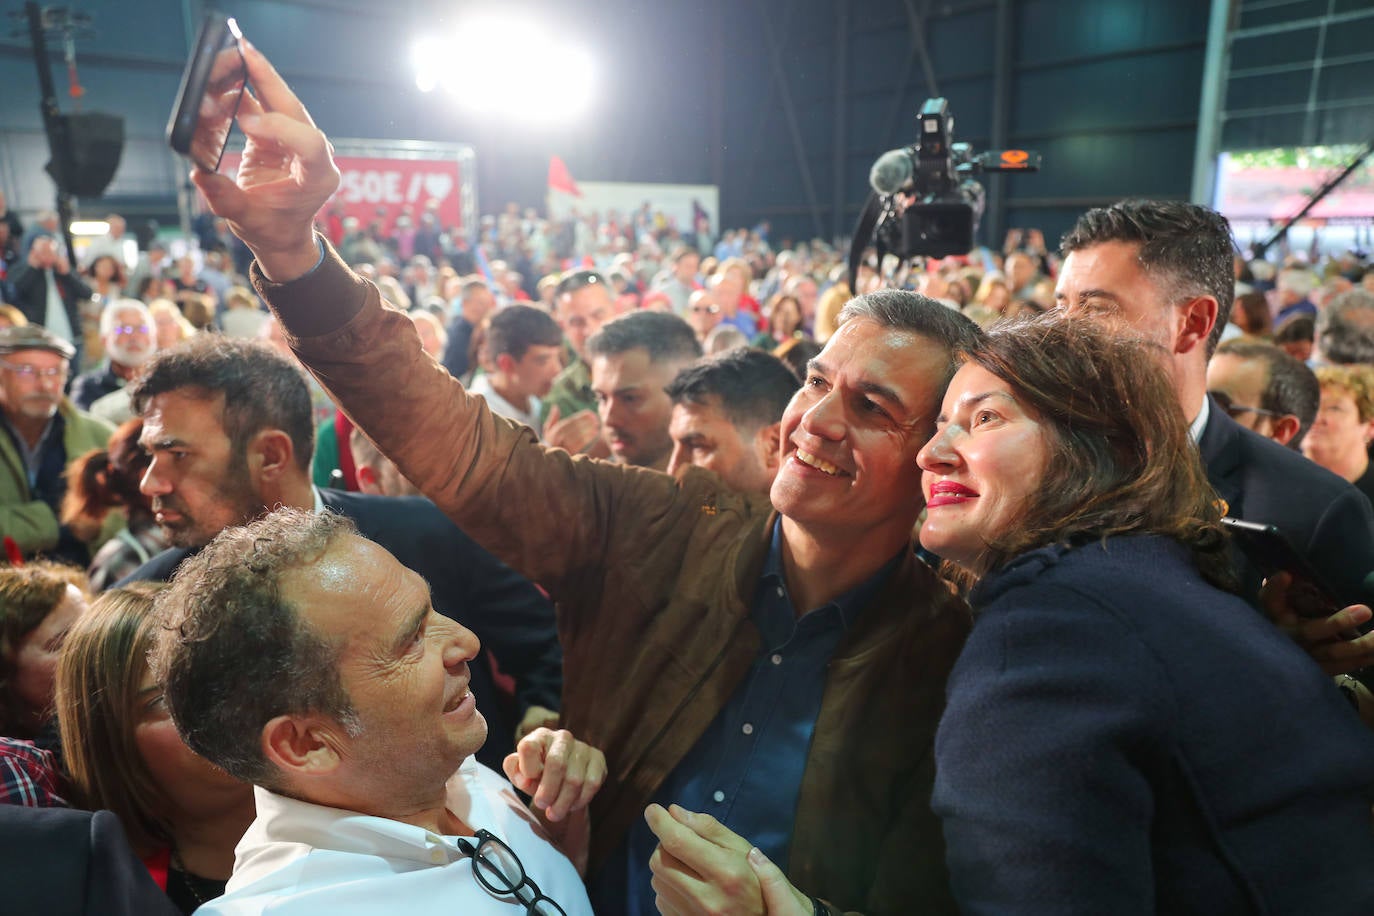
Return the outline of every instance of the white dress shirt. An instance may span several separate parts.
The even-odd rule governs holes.
[[[237,846],[235,867],[225,895],[204,905],[196,913],[232,916],[300,916],[399,913],[408,916],[455,916],[459,914],[507,914],[523,916],[525,909],[513,896],[499,897],[487,891],[473,876],[472,859],[459,848],[454,838],[398,821],[321,806],[281,796],[259,787],[254,790],[258,816]],[[475,829],[486,829],[510,846],[542,893],[557,902],[569,916],[591,916],[592,911],[583,884],[572,863],[548,842],[537,820],[522,803],[506,779],[469,757],[447,783],[449,810]]]

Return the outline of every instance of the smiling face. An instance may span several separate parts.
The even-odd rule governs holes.
[[[782,421],[782,460],[770,492],[773,504],[785,517],[785,526],[797,525],[831,539],[876,538],[885,544],[907,538],[923,503],[915,454],[929,436],[951,357],[939,344],[917,334],[885,326],[869,318],[852,318],[843,324],[809,368],[806,381],[785,410]]]
[[[1172,353],[1182,324],[1182,313],[1169,302],[1165,294],[1144,270],[1139,260],[1139,244],[1111,240],[1074,251],[1064,261],[1055,290],[1056,304],[1073,316],[1120,321]]]
[[[359,725],[352,735],[333,727],[342,760],[333,778],[335,789],[351,796],[360,812],[390,815],[431,799],[463,761],[482,746],[488,729],[469,689],[469,663],[481,645],[471,631],[435,612],[424,580],[375,543],[351,534],[336,541],[318,562],[283,577],[283,595],[319,635],[342,648],[338,662],[341,684],[349,697]]]
[[[1036,413],[1020,402],[1007,382],[972,362],[959,369],[946,392],[935,434],[918,455],[928,514],[919,536],[922,546],[974,573],[985,572],[983,558],[989,541],[1008,533],[1021,518],[1040,487],[1050,455],[1052,432]]]

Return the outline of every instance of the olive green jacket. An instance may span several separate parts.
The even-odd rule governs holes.
[[[12,537],[26,556],[56,547],[59,536],[59,521],[48,504],[32,497],[22,458],[10,436],[0,429],[0,536]],[[105,448],[114,429],[108,424],[79,410],[65,397],[58,409],[64,420],[64,449],[69,464],[90,450]],[[112,513],[106,522],[109,528],[93,543],[97,546],[107,540],[124,522],[122,513]]]

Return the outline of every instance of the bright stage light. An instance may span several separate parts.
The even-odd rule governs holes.
[[[553,34],[539,23],[506,17],[484,16],[467,19],[447,41],[428,37],[415,45],[413,53],[417,87],[426,93],[440,86],[465,108],[482,114],[545,123],[570,120],[586,111],[595,91],[595,66],[592,56],[572,39]]]

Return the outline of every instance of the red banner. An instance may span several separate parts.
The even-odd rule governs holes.
[[[372,157],[336,156],[335,161],[341,173],[340,188],[323,210],[339,207],[344,217],[356,217],[364,227],[375,220],[380,220],[384,231],[389,233],[399,215],[409,211],[416,226],[430,201],[437,201],[437,214],[442,228],[461,228],[461,176],[459,163],[450,159],[407,159]],[[241,154],[226,152],[220,171],[233,175],[237,169]]]

